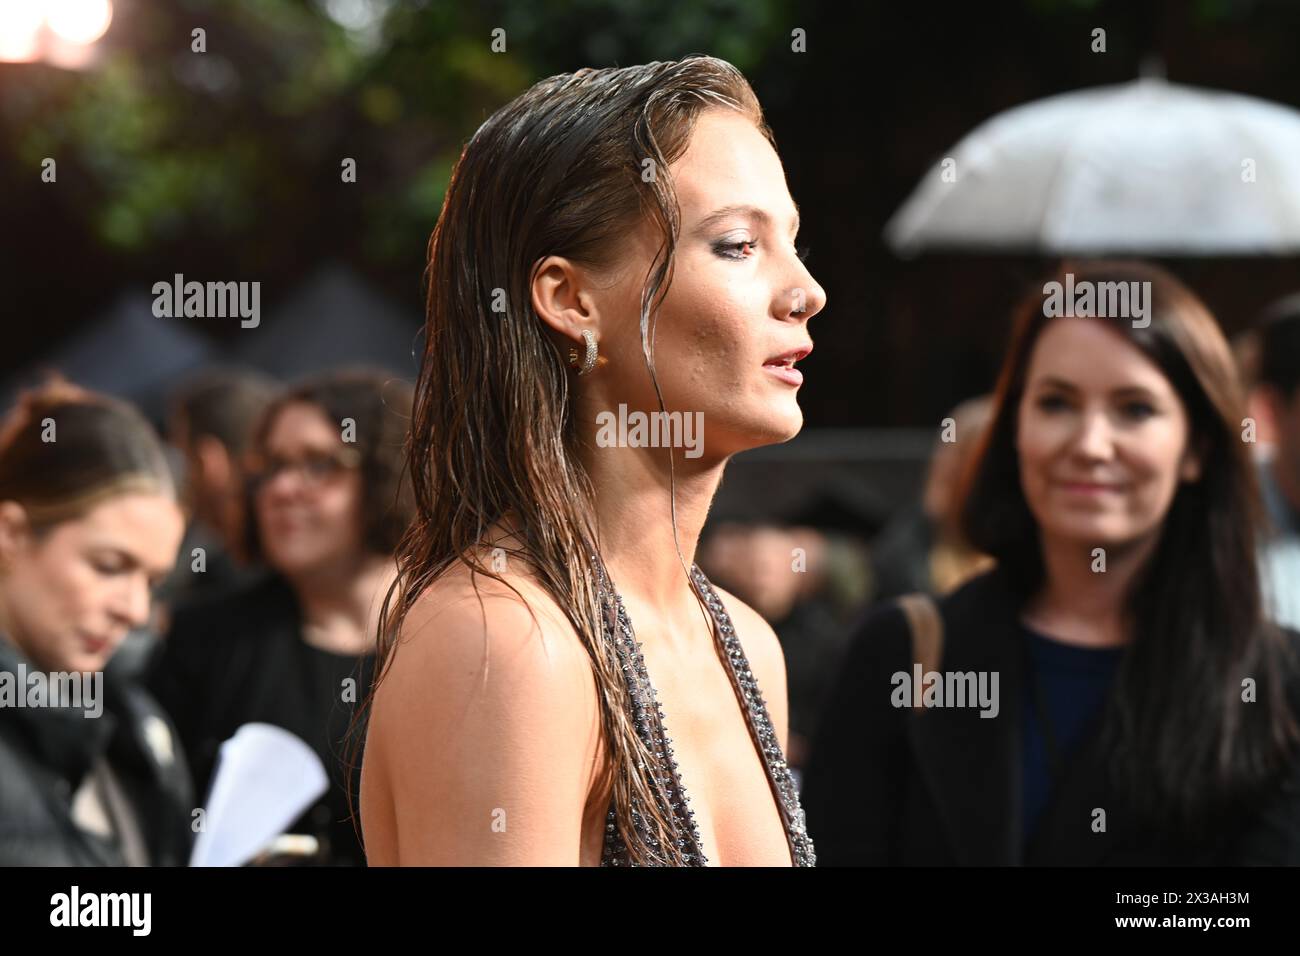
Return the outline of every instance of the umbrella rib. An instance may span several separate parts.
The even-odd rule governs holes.
[[[1275,158],[1272,154],[1272,147],[1268,137],[1253,137],[1248,129],[1242,126],[1240,117],[1235,110],[1223,109],[1218,111],[1221,120],[1226,120],[1226,124],[1236,133],[1242,143],[1253,141],[1254,152],[1267,154],[1271,165]],[[1269,203],[1261,203],[1260,206],[1268,210],[1279,237],[1287,233],[1285,216],[1280,206],[1274,206]],[[1272,249],[1275,254],[1283,251],[1275,242]],[[1280,245],[1285,247],[1286,243],[1282,241]],[[1284,168],[1284,163],[1276,168]],[[1261,241],[1260,246],[1264,245]]]
[[[1090,141],[1089,135],[1107,116],[1106,104],[1093,105],[1093,116],[1085,118],[1077,135],[1066,138],[1066,144],[1054,169],[1051,174],[1048,187],[1045,191],[1045,196],[1039,225],[1037,245],[1042,249],[1047,249],[1059,255],[1063,250],[1047,245],[1046,224],[1050,211],[1054,208],[1055,186],[1063,177],[1074,158],[1074,152],[1077,143],[1086,143]]]

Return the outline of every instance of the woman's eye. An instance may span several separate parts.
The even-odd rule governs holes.
[[[1155,408],[1150,404],[1146,402],[1135,401],[1128,403],[1123,406],[1123,410],[1126,417],[1136,420],[1144,420],[1155,414]]]
[[[92,561],[92,566],[98,573],[106,575],[113,575],[123,573],[126,569],[124,564],[110,559],[100,559]]]
[[[313,477],[322,479],[327,478],[331,478],[343,470],[343,465],[337,460],[333,458],[323,458],[312,462],[309,466],[310,471]]]
[[[747,247],[757,247],[758,243],[754,240],[745,240],[731,243],[722,243],[715,246],[715,251],[725,257],[741,261],[750,257],[736,253]]]
[[[1067,404],[1063,397],[1058,395],[1049,395],[1038,398],[1037,405],[1040,409],[1047,411],[1053,411],[1065,408]]]

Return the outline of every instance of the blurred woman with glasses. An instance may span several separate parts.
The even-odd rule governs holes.
[[[184,526],[175,483],[159,436],[133,407],[57,380],[23,396],[0,427],[0,866],[184,866],[189,856],[193,802],[188,771],[172,725],[156,702],[132,681],[105,669],[130,630],[149,624],[154,590],[174,565]]]
[[[316,837],[320,849],[311,862],[358,866],[365,861],[350,821],[341,755],[354,704],[369,681],[380,602],[395,573],[393,552],[411,517],[410,497],[398,488],[411,395],[410,386],[380,372],[350,371],[320,375],[289,390],[269,406],[254,435],[250,463],[250,540],[256,555],[271,571],[265,579],[239,591],[180,610],[154,672],[153,686],[174,712],[179,730],[192,754],[198,794],[207,795],[220,745],[246,722],[265,722],[287,729],[314,747],[331,780],[328,792],[288,832]]]

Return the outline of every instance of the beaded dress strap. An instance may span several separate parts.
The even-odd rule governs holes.
[[[707,865],[698,828],[664,724],[663,711],[646,669],[641,642],[637,642],[623,602],[610,582],[602,562],[594,556],[606,640],[612,643],[627,684],[634,722],[640,737],[656,760],[661,796],[660,806],[678,826],[675,842],[689,866]],[[774,730],[765,703],[725,607],[698,566],[691,565],[691,579],[714,620],[714,642],[720,645],[730,680],[742,707],[750,734],[759,751],[780,812],[794,866],[815,866],[815,850],[807,831],[796,788]],[[619,831],[616,811],[612,802],[607,815],[602,865],[626,865],[627,849]],[[652,849],[659,850],[655,840],[648,834],[637,808],[632,809],[632,825]]]

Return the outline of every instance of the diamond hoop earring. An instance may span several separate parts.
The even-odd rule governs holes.
[[[578,373],[580,377],[589,373],[594,369],[598,354],[597,342],[594,334],[588,329],[583,329],[582,334],[585,344],[585,352]],[[572,347],[569,352],[569,366],[575,366],[579,364],[578,350]]]

